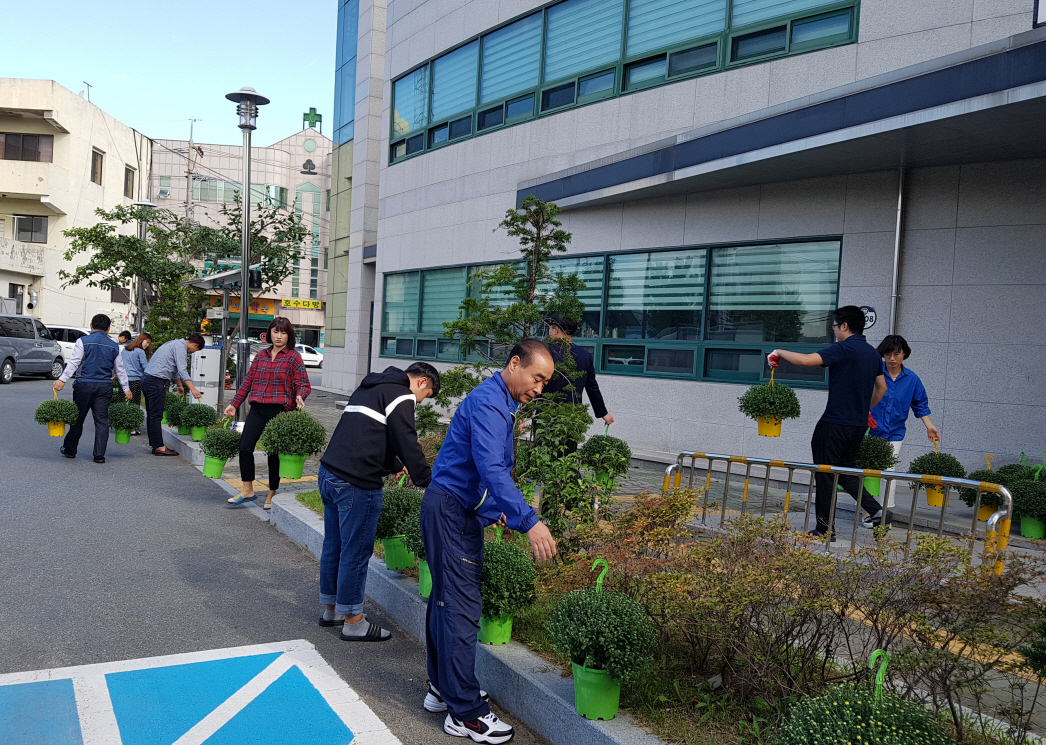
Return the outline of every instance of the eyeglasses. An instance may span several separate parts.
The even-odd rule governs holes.
[[[832,326],[832,328],[841,328],[841,324],[833,323]]]

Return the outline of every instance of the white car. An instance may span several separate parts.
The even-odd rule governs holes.
[[[303,362],[306,367],[314,367],[322,369],[323,356],[322,352],[310,346],[300,344],[296,346],[296,350],[302,358]]]
[[[47,328],[51,333],[52,337],[59,345],[62,349],[64,359],[69,360],[76,341],[83,336],[89,335],[91,330],[84,327],[72,327],[68,326],[47,324]]]

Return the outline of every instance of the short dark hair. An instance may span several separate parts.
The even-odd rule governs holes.
[[[559,314],[552,314],[548,319],[550,327],[554,326],[559,328],[565,334],[572,337],[577,333],[578,327],[578,322],[565,318]]]
[[[528,367],[535,361],[535,357],[540,356],[546,356],[552,360],[552,356],[547,345],[538,339],[530,338],[521,341],[513,346],[507,358],[506,365],[510,362],[513,357],[519,357],[522,367]]]
[[[287,349],[294,349],[296,346],[296,332],[292,323],[285,317],[280,316],[273,319],[269,324],[266,330],[266,335],[268,343],[272,344],[272,330],[274,329],[282,331],[288,335]]]
[[[100,313],[93,316],[91,323],[91,328],[95,330],[99,330],[108,332],[111,326],[111,320],[109,316]]]
[[[192,343],[198,346],[198,348],[202,349],[205,347],[205,343],[204,339],[202,335],[198,333],[194,333],[187,336],[186,341],[188,343]]]
[[[122,330],[117,338],[126,338],[130,340],[134,338],[134,336],[130,330]]]
[[[904,359],[908,359],[911,353],[910,346],[902,336],[898,335],[887,335],[880,343],[877,348],[878,353],[883,357],[888,353],[896,351],[903,351]]]
[[[864,312],[858,307],[853,305],[849,305],[838,308],[833,311],[833,317],[835,324],[839,325],[846,323],[851,333],[856,334],[860,334],[864,331],[865,323],[865,317]]]
[[[441,387],[441,381],[439,373],[433,366],[425,362],[414,362],[404,371],[409,375],[420,378],[422,377],[427,378],[431,386],[433,396],[438,395]]]

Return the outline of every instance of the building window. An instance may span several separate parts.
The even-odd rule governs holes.
[[[764,364],[765,354],[781,344],[804,351],[816,351],[831,343],[829,312],[837,306],[841,243],[837,239],[749,245],[698,247],[565,257],[548,262],[552,275],[576,275],[586,284],[578,297],[585,308],[576,338],[584,339],[604,373],[744,382],[768,379],[771,370]],[[486,275],[498,265],[475,265],[385,274],[381,355],[430,357],[450,362],[470,361],[478,355],[463,355],[456,341],[444,338],[444,323],[458,319],[462,298],[482,295]],[[775,376],[801,385],[824,386],[825,369],[781,365]],[[492,306],[505,308],[514,301],[509,287],[497,287],[488,296]],[[554,280],[539,284],[539,294],[551,294]]]
[[[124,186],[124,196],[127,198],[133,198],[134,196],[135,170],[129,167],[125,167]]]
[[[0,159],[9,160],[44,162],[53,162],[53,135],[12,134],[0,134]]]
[[[21,315],[23,311],[24,286],[11,283],[9,283],[8,294],[8,298],[14,300],[15,314]],[[8,323],[11,325],[2,329],[9,336],[13,336],[17,338],[33,338],[32,332],[26,336],[24,332],[18,333],[22,319],[10,319]],[[13,328],[16,333],[11,333]]]
[[[15,238],[19,241],[35,243],[47,243],[48,216],[15,216]]]
[[[91,180],[92,182],[100,185],[102,183],[103,169],[103,153],[97,150],[92,150],[91,171]]]

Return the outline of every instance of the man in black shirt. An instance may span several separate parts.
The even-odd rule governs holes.
[[[880,354],[867,342],[863,333],[865,321],[862,309],[851,305],[833,310],[833,329],[838,342],[816,353],[805,354],[776,349],[769,355],[770,365],[776,367],[780,359],[799,366],[825,366],[829,368],[829,392],[826,408],[815,428],[811,442],[813,463],[854,468],[862,439],[867,428],[870,411],[882,398],[887,389]],[[827,473],[816,473],[816,527],[812,534],[822,536],[831,531],[834,542],[834,526],[829,525],[832,496],[833,475]],[[881,518],[881,505],[865,490],[861,506],[870,516],[861,523],[869,528]],[[839,477],[839,485],[857,501],[860,486],[858,476]]]
[[[558,370],[544,390],[544,394],[561,393],[560,401],[578,404],[582,402],[582,391],[587,392],[594,411],[595,417],[600,418],[608,425],[614,423],[614,418],[608,411],[597,383],[593,357],[586,349],[573,343],[572,338],[578,327],[577,323],[557,315],[553,316],[548,336],[554,340],[563,340],[569,348],[558,343],[548,344],[557,367],[568,352],[574,361],[577,376],[573,381]]]

